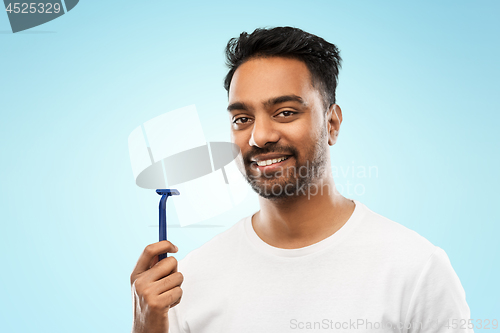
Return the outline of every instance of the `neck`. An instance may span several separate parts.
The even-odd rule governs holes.
[[[304,247],[318,242],[330,236],[342,227],[352,214],[355,206],[354,202],[344,197],[336,190],[333,178],[330,173],[327,177],[319,179],[316,184],[318,190],[314,196],[314,190],[309,193],[284,198],[281,201],[259,198],[261,209],[253,216],[252,223],[254,230],[261,239],[272,246],[290,249]]]

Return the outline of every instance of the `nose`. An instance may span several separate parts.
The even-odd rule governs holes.
[[[261,118],[256,118],[254,124],[251,137],[249,141],[249,146],[256,146],[262,149],[268,142],[274,143],[280,140],[280,136],[277,130],[273,127],[272,120],[265,117],[259,117]]]

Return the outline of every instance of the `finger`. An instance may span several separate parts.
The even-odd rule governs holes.
[[[182,298],[182,295],[181,298],[180,298],[174,303],[169,307],[172,308],[179,304]]]
[[[159,262],[159,256],[157,255],[158,256],[154,256],[149,265],[149,268],[153,267],[155,265]]]
[[[156,295],[160,295],[165,292],[176,287],[180,287],[182,284],[184,279],[183,275],[179,272],[176,272],[165,277],[153,283],[150,288]]]
[[[177,272],[177,262],[176,258],[172,256],[173,257],[168,257],[159,262],[151,268],[148,272],[144,274],[143,278],[145,282],[150,283],[157,281],[170,274]]]
[[[182,297],[182,290],[180,287],[176,287],[163,293],[158,297],[161,304],[165,304],[171,307],[171,306],[177,302],[179,302],[181,297]]]
[[[132,276],[136,276],[141,273],[149,269],[149,264],[153,261],[154,257],[164,253],[177,253],[177,247],[170,242],[166,240],[158,242],[150,244],[145,248],[138,261],[134,270],[133,271]]]

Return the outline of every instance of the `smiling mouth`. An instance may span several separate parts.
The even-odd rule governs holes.
[[[263,167],[263,166],[267,166],[279,163],[283,161],[288,159],[291,156],[285,156],[281,157],[278,157],[280,158],[266,160],[258,161],[255,162],[257,165]]]

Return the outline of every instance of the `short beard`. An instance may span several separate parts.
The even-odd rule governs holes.
[[[306,160],[305,165],[295,166],[289,167],[282,171],[278,171],[273,175],[264,175],[260,177],[253,177],[248,169],[245,173],[245,179],[256,193],[263,198],[274,201],[283,201],[307,195],[310,197],[309,189],[314,186],[317,191],[318,180],[323,178],[326,172],[326,167],[328,164],[325,144],[327,135],[325,126],[323,129],[315,146],[307,152],[307,156],[312,156],[311,160]],[[269,179],[273,180],[278,175],[284,174],[288,176],[285,180],[275,182],[267,185],[264,179]],[[297,164],[298,163],[297,154],[294,155]]]

